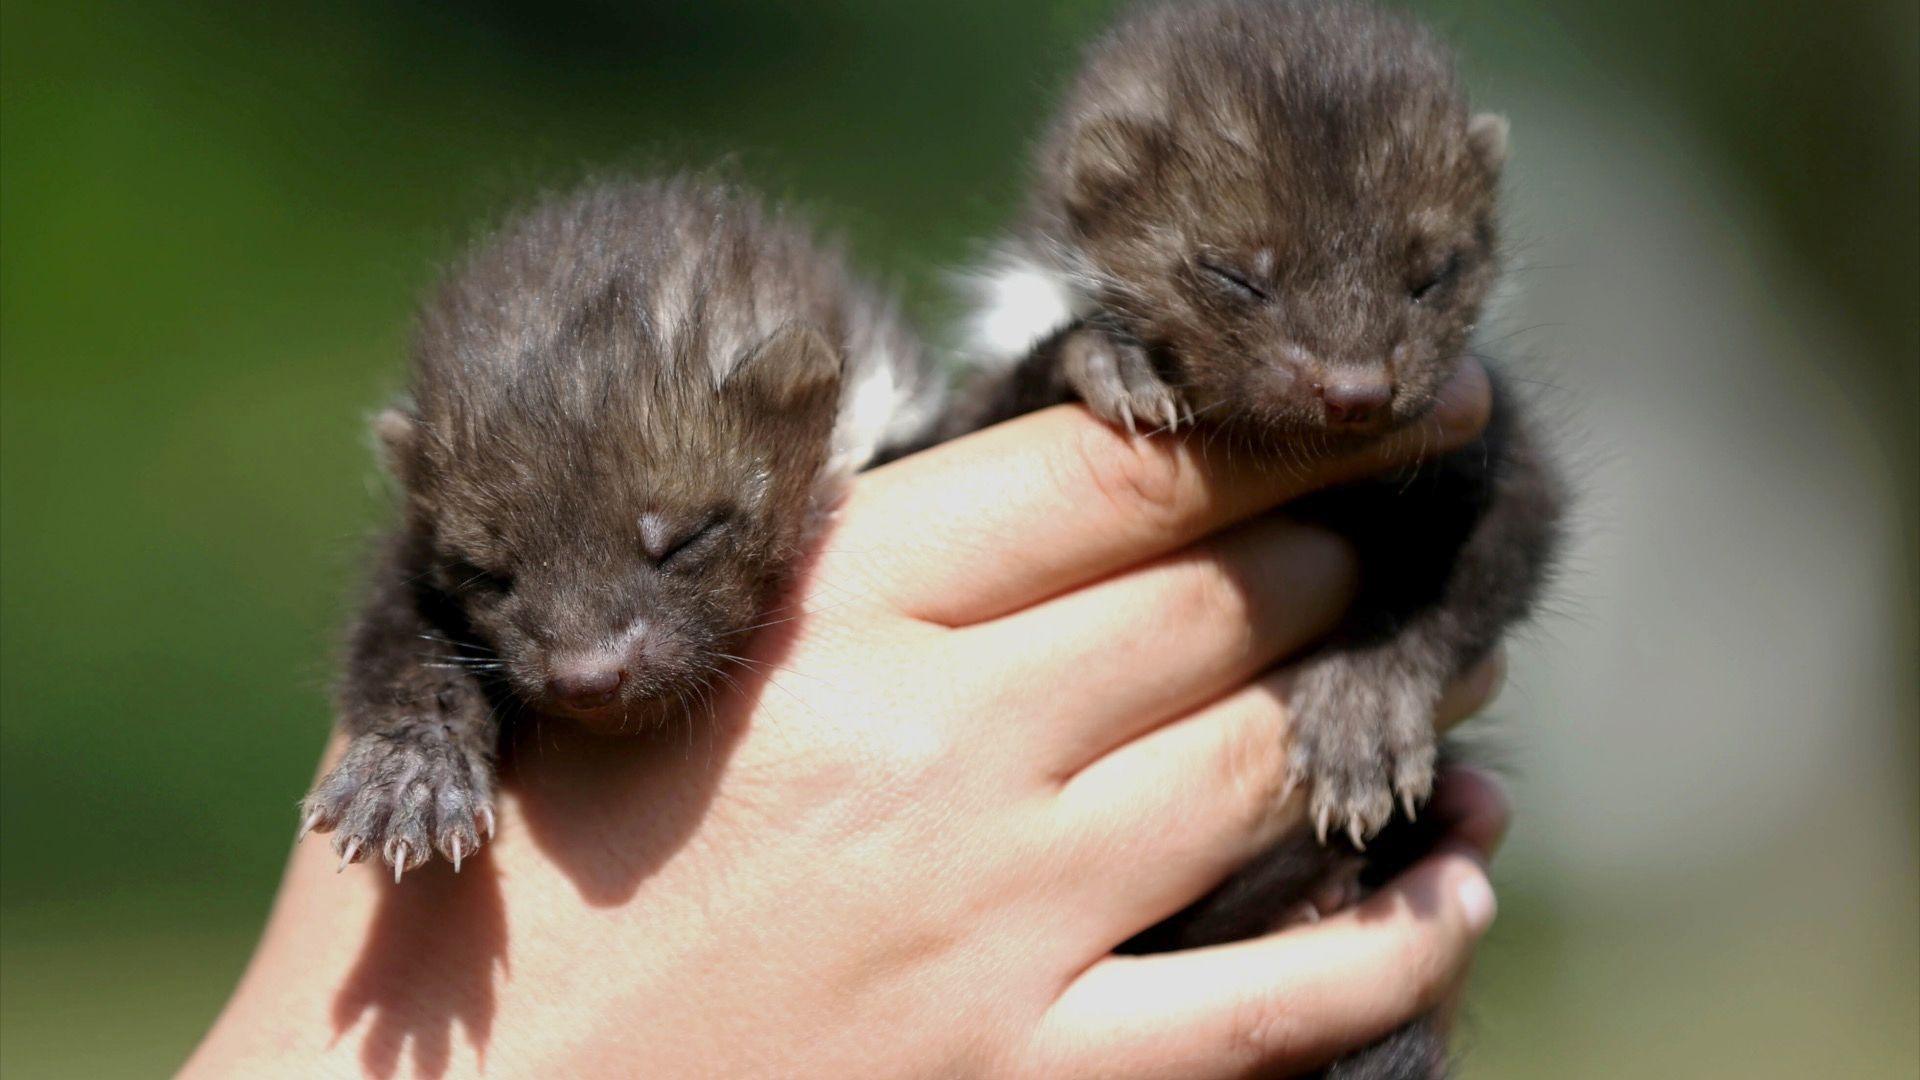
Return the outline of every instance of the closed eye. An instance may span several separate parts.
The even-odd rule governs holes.
[[[1447,261],[1425,278],[1415,282],[1409,288],[1410,298],[1417,303],[1422,301],[1436,290],[1453,280],[1458,274],[1461,263],[1461,255],[1457,251],[1450,255]]]
[[[719,533],[726,520],[725,513],[715,512],[691,526],[675,530],[662,514],[643,514],[640,522],[642,545],[648,556],[656,566],[665,567],[679,558],[696,552]]]
[[[1237,270],[1206,257],[1195,259],[1195,265],[1216,283],[1250,301],[1266,301],[1270,295],[1249,276]]]
[[[453,560],[447,566],[447,579],[457,592],[503,595],[511,591],[515,581],[511,573],[487,569],[465,560]]]

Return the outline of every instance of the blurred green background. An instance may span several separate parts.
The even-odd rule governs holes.
[[[398,382],[410,302],[477,226],[533,192],[593,169],[718,163],[811,209],[937,323],[942,279],[1010,214],[1029,140],[1082,40],[1111,10],[1092,0],[467,4],[8,3],[0,16],[0,1068],[8,1077],[154,1075],[180,1063],[236,978],[266,909],[327,721],[329,660],[362,540],[384,511],[361,421]],[[1590,493],[1564,601],[1520,651],[1499,721],[1519,773],[1520,820],[1501,874],[1504,913],[1482,956],[1466,1076],[1913,1076],[1920,1071],[1920,722],[1916,710],[1916,409],[1920,347],[1920,28],[1913,3],[1438,0],[1418,6],[1461,44],[1475,96],[1515,119],[1513,347],[1528,356]]]

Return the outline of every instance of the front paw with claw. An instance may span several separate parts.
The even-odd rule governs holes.
[[[1178,393],[1163,381],[1142,346],[1090,327],[1074,332],[1062,345],[1061,364],[1066,379],[1084,403],[1101,418],[1124,427],[1132,434],[1142,429],[1174,431],[1192,415]]]
[[[422,866],[436,849],[459,869],[463,859],[493,835],[492,765],[485,755],[461,745],[444,723],[420,721],[354,737],[340,763],[319,783],[303,803],[301,836],[314,831],[335,833],[333,845],[344,866],[372,856],[383,858],[392,868],[396,883],[404,872]]]
[[[1359,848],[1388,822],[1397,803],[1410,820],[1432,792],[1437,747],[1431,719],[1441,689],[1439,681],[1363,655],[1334,653],[1313,660],[1299,673],[1289,700],[1291,720],[1291,775],[1294,782],[1310,784],[1309,815],[1322,842],[1331,834],[1343,834]]]

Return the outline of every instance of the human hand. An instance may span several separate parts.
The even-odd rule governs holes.
[[[1285,659],[1332,627],[1352,593],[1356,566],[1338,539],[1265,512],[1303,493],[1469,440],[1488,409],[1484,374],[1471,367],[1451,386],[1431,425],[1341,460],[1282,467],[1175,439],[1127,439],[1071,406],[1024,417],[863,476],[784,609],[754,635],[737,682],[696,725],[619,740],[542,720],[512,747],[498,840],[457,875],[437,862],[397,885],[362,869],[337,877],[321,844],[297,849],[263,942],[236,996],[189,1066],[188,1074],[478,1072],[539,1075],[1201,1077],[1283,1072],[1320,1063],[1431,1008],[1455,982],[1493,907],[1482,867],[1505,815],[1482,781],[1455,782],[1433,810],[1453,824],[1450,842],[1356,911],[1253,941],[1175,955],[1112,957],[1113,946],[1189,903],[1301,820],[1300,795],[1286,792]],[[1448,694],[1442,724],[1472,712],[1494,688],[1491,665]]]

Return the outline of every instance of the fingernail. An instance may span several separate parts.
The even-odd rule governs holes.
[[[1484,873],[1477,870],[1461,880],[1457,887],[1457,896],[1468,924],[1476,935],[1484,932],[1494,919],[1497,909],[1497,902],[1490,883]]]

